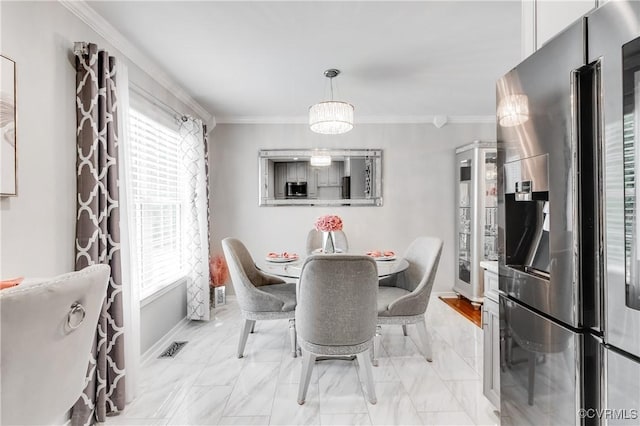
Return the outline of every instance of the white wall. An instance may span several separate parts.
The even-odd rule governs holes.
[[[1,235],[0,278],[8,278],[14,276],[49,276],[74,270],[75,206],[75,143],[75,60],[72,51],[74,41],[94,42],[128,64],[130,79],[164,101],[191,113],[151,78],[130,62],[86,25],[57,2],[1,2],[1,53],[16,61],[17,81],[17,140],[18,162],[18,197],[0,198],[0,231]]]
[[[74,270],[75,202],[75,74],[71,44],[74,40],[57,30],[58,25],[66,33],[81,35],[83,26],[56,3],[27,4],[2,2],[2,41],[1,52],[16,61],[17,97],[17,117],[18,197],[0,198],[0,227],[1,236],[0,277],[5,278],[16,276],[48,276]]]
[[[211,246],[214,251],[221,252],[220,240],[229,235],[243,240],[255,258],[260,258],[270,251],[296,251],[303,254],[307,234],[317,216],[328,213],[336,213],[342,217],[350,246],[357,250],[389,249],[402,253],[414,238],[421,235],[437,236],[444,240],[444,247],[434,291],[448,291],[452,288],[454,276],[454,226],[455,222],[454,197],[454,148],[475,140],[495,140],[495,124],[450,124],[438,129],[430,124],[357,124],[352,131],[344,135],[328,136],[312,134],[306,125],[267,124],[259,125],[219,124],[213,131],[210,140],[211,215],[212,219]],[[266,148],[383,148],[383,188],[384,206],[378,207],[258,207],[258,150]]]
[[[17,141],[18,163],[18,197],[0,198],[0,280],[17,276],[46,277],[72,271],[74,267],[75,211],[76,207],[75,60],[72,51],[74,41],[94,42],[128,64],[130,80],[172,107],[197,116],[151,78],[128,60],[58,2],[4,2],[0,3],[1,53],[16,61],[17,81]],[[176,323],[186,315],[186,297],[183,292],[173,291],[164,296],[173,298],[173,310],[162,312],[164,324],[171,318]],[[141,324],[142,334],[148,329],[156,335],[160,333],[154,319],[148,316],[149,325]]]

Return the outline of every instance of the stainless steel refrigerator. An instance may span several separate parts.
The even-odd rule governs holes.
[[[640,190],[640,2],[609,2],[570,26],[497,82],[498,128],[498,222],[500,309],[502,329],[500,392],[502,424],[640,424],[640,221],[638,197]]]

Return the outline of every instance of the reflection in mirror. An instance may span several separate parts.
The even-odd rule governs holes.
[[[259,206],[298,205],[382,206],[382,150],[365,149],[357,150],[298,150],[259,150]]]

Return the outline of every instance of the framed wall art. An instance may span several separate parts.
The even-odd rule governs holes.
[[[14,61],[0,54],[0,196],[13,196],[17,195],[16,175],[17,161],[16,114],[16,67]]]

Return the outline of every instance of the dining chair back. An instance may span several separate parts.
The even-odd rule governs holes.
[[[298,288],[298,305],[296,311],[296,321],[298,333],[298,339],[303,355],[303,364],[298,397],[298,404],[304,404],[314,362],[317,356],[332,356],[357,355],[359,367],[363,371],[369,400],[373,404],[377,403],[372,378],[370,351],[375,333],[377,313],[376,307],[378,284],[377,268],[374,260],[367,256],[336,254],[334,255],[313,255],[307,258],[302,267]]]
[[[404,256],[409,263],[409,268],[393,280],[389,281],[380,286],[378,300],[378,326],[374,351],[374,366],[377,362],[377,356],[380,352],[380,325],[391,324],[402,325],[405,336],[407,335],[406,325],[416,324],[423,347],[423,354],[428,361],[432,361],[430,338],[426,327],[425,314],[434,282],[441,254],[443,243],[439,238],[429,237],[419,237],[411,243]]]
[[[314,251],[322,248],[323,241],[322,240],[322,232],[311,228],[307,236],[306,247],[306,254],[313,254]],[[349,249],[348,241],[345,232],[341,230],[339,231],[334,231],[335,241],[335,247],[339,252],[347,253]]]
[[[80,397],[85,387],[85,379],[110,274],[110,267],[106,265],[94,265],[79,271],[44,280],[26,281],[15,287],[0,291],[0,331],[1,337],[0,362],[0,424],[64,424],[66,414]]]
[[[297,355],[295,325],[294,319],[296,304],[296,283],[286,283],[283,279],[266,274],[257,268],[247,248],[240,240],[233,238],[225,238],[222,242],[223,251],[227,262],[232,283],[244,320],[237,353],[238,358],[243,357],[248,336],[253,330],[257,320],[289,319],[290,336],[293,356]]]

